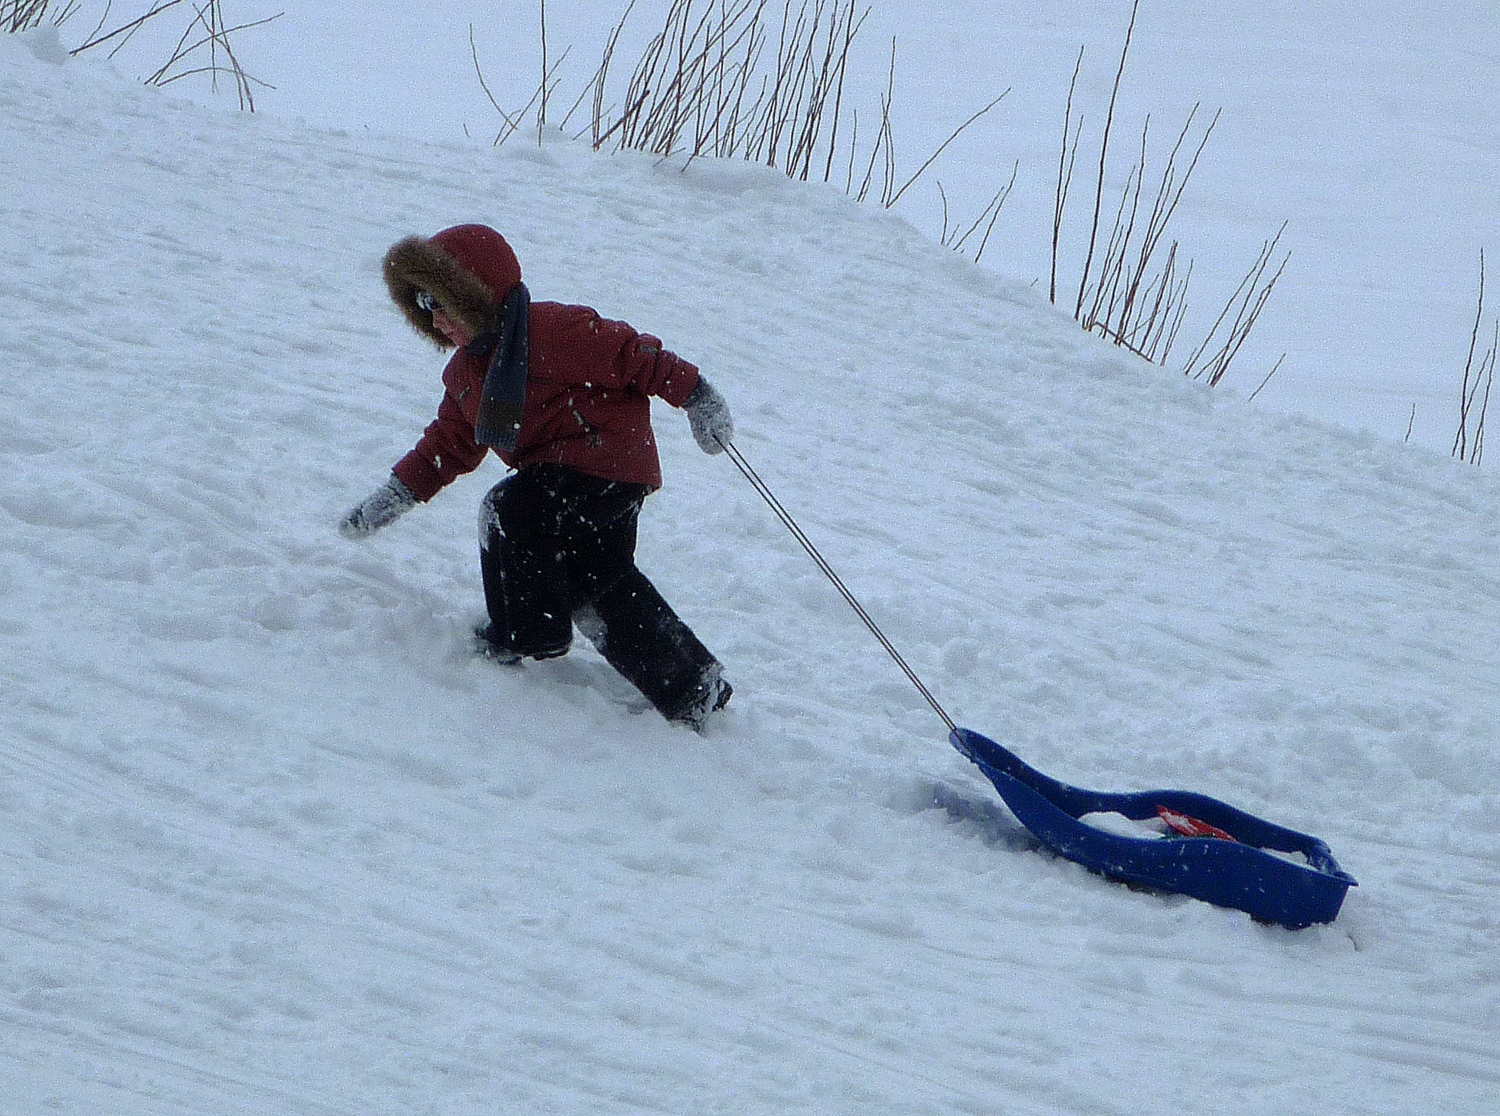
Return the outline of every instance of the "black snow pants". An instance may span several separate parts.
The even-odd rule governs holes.
[[[619,673],[636,686],[666,719],[679,720],[701,700],[706,681],[716,677],[720,665],[634,563],[638,519],[648,486],[604,480],[558,464],[526,467],[497,484],[482,501],[480,518],[481,566],[492,644],[523,656],[543,658],[564,654],[571,645],[574,622]]]

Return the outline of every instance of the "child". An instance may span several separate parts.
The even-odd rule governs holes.
[[[445,392],[436,417],[384,486],[347,513],[339,529],[354,539],[380,529],[479,464],[492,448],[514,472],[491,489],[480,505],[481,570],[489,622],[478,634],[481,652],[506,663],[552,658],[570,650],[574,622],[612,665],[642,692],[665,718],[702,731],[708,716],[726,704],[732,692],[719,664],[634,564],[637,522],[643,500],[663,483],[650,417],[650,395],[685,410],[698,445],[709,454],[721,453],[734,434],[727,404],[692,364],[663,349],[659,340],[581,306],[530,301],[514,252],[496,230],[471,223],[447,229],[430,238],[410,236],[393,245],[384,259],[384,276],[392,297],[418,332],[454,353],[443,373]]]

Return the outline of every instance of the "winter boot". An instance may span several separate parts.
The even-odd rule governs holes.
[[[526,658],[541,660],[559,657],[567,654],[570,649],[571,643],[535,651],[521,652],[514,649],[502,638],[498,635],[494,624],[482,624],[475,629],[474,638],[475,649],[478,654],[491,661],[504,665],[518,665]]]
[[[686,725],[699,733],[703,733],[709,717],[726,706],[733,693],[732,686],[722,675],[722,666],[715,661],[705,672],[704,678],[691,698],[680,710],[669,716],[668,720]]]

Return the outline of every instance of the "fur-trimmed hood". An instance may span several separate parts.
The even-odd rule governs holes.
[[[383,274],[392,298],[413,327],[443,349],[452,348],[452,342],[434,326],[431,313],[417,306],[417,292],[427,291],[453,316],[479,337],[500,327],[502,306],[507,295],[521,282],[521,268],[510,246],[498,232],[485,225],[467,224],[450,227],[429,238],[408,235],[390,248],[383,260]]]

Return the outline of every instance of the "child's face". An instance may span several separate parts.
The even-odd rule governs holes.
[[[464,347],[474,340],[474,333],[461,323],[448,315],[445,309],[438,307],[433,310],[433,325],[458,347]]]

